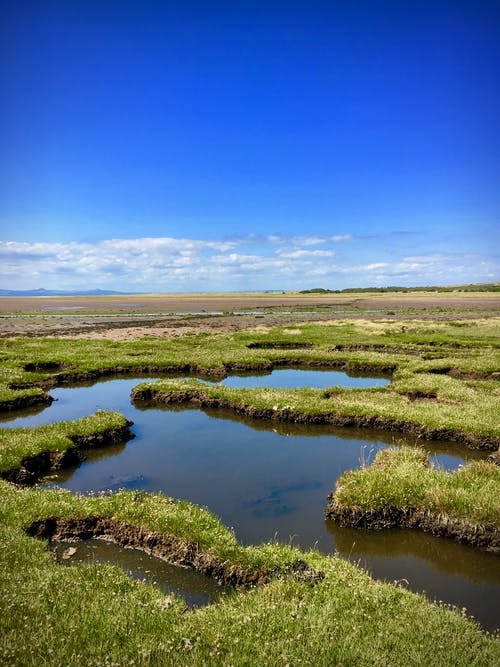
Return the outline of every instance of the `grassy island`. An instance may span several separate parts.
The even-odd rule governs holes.
[[[498,499],[500,487],[500,467],[486,461],[475,461],[462,466],[452,473],[448,473],[429,465],[428,457],[420,449],[404,448],[380,451],[372,465],[363,469],[350,471],[338,478],[335,492],[331,494],[326,513],[327,517],[339,520],[342,524],[368,528],[413,527],[468,543],[496,553],[500,553],[500,505]]]

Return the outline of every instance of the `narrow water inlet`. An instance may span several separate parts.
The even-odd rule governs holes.
[[[95,538],[86,540],[50,541],[50,547],[55,559],[61,564],[71,566],[85,564],[109,564],[118,566],[130,577],[156,586],[166,595],[173,595],[183,598],[189,607],[196,608],[214,603],[223,595],[234,594],[234,589],[228,586],[221,586],[213,579],[190,568],[173,565],[140,549],[122,546],[108,540]]]

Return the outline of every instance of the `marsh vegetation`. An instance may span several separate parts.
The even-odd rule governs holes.
[[[7,575],[2,581],[2,659],[10,664],[113,664],[247,664],[264,660],[270,664],[436,664],[493,665],[500,659],[499,639],[487,635],[466,616],[398,586],[374,581],[366,572],[338,556],[306,551],[274,541],[245,546],[205,508],[160,494],[136,490],[81,496],[59,489],[19,486],[11,471],[29,468],[30,462],[48,452],[64,452],[111,430],[129,428],[127,415],[104,412],[82,421],[41,426],[26,430],[2,429],[0,452],[2,507],[2,566]],[[243,371],[268,371],[292,365],[392,375],[387,387],[352,389],[339,387],[290,389],[238,388],[175,378],[139,384],[133,394],[137,402],[232,410],[247,418],[265,418],[278,425],[307,423],[377,426],[399,436],[412,433],[425,441],[442,440],[488,453],[499,449],[500,429],[497,416],[499,367],[498,320],[489,318],[478,320],[337,320],[209,335],[202,334],[162,339],[146,337],[126,342],[52,339],[4,339],[1,344],[2,368],[0,395],[4,412],[47,399],[52,388],[84,380],[143,373],[153,376],[162,373],[194,374],[213,379]],[[498,526],[498,467],[485,461],[472,462],[451,473],[429,467],[423,450],[395,449],[382,451],[374,463],[340,478],[335,499],[346,507],[361,506],[368,512],[386,508],[421,509],[477,526]],[[64,569],[52,559],[45,542],[29,535],[50,537],[48,525],[66,529],[92,519],[119,539],[119,535],[141,535],[149,549],[165,540],[194,567],[245,588],[241,592],[225,596],[214,604],[188,613],[181,598],[125,576],[118,568],[100,563]],[[321,578],[296,576],[298,571],[322,572]],[[297,344],[270,347],[269,341]]]

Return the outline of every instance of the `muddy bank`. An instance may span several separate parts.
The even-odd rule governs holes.
[[[259,366],[271,371],[276,368],[280,368],[287,367],[294,368],[336,370],[357,375],[362,374],[373,374],[379,377],[385,377],[390,378],[398,367],[394,364],[372,363],[354,363],[346,360],[329,358],[323,359],[297,359],[285,358],[281,359],[274,359],[266,364],[254,364],[257,371]],[[235,364],[225,364],[224,366],[228,372],[236,370]],[[250,364],[242,363],[238,365],[244,370],[253,370]]]
[[[166,392],[150,387],[146,388],[137,387],[132,390],[131,397],[133,401],[147,401],[162,405],[192,403],[202,408],[223,408],[232,410],[238,414],[255,419],[261,419],[304,424],[326,424],[334,426],[364,428],[399,432],[428,440],[448,440],[457,442],[473,449],[496,450],[500,447],[500,438],[493,436],[486,436],[445,428],[434,428],[420,424],[372,415],[348,415],[332,412],[317,414],[300,413],[287,407],[279,408],[258,408],[221,398],[210,396],[202,390],[196,389],[189,389]]]
[[[23,370],[27,372],[41,372],[60,371],[69,369],[74,368],[74,366],[56,361],[39,361],[35,362],[31,362],[27,363],[23,366]]]
[[[439,402],[438,396],[435,392],[429,391],[422,391],[419,390],[415,391],[405,392],[405,394],[411,402],[426,401]]]
[[[46,393],[39,393],[41,394],[22,396],[17,396],[7,400],[0,401],[0,412],[7,412],[15,410],[33,407],[46,406],[50,405],[53,401],[53,397]],[[30,388],[34,385],[28,385],[28,387],[24,386],[22,387],[14,386],[8,387],[12,390]]]
[[[500,466],[500,449],[496,451],[489,455],[487,460],[490,462]]]
[[[398,366],[395,365],[368,363],[357,364],[339,359],[296,359],[284,357],[280,359],[275,359],[263,362],[228,362],[223,364],[222,377],[226,377],[228,374],[242,372],[271,372],[276,369],[291,368],[296,369],[335,370],[354,375],[370,374],[379,377],[383,377],[390,378]]]
[[[500,553],[500,530],[493,526],[472,524],[466,521],[452,518],[444,514],[440,514],[413,508],[405,509],[389,506],[376,510],[367,510],[359,507],[343,506],[337,503],[333,492],[329,497],[329,503],[325,511],[326,518],[336,520],[341,526],[377,530],[396,527],[417,529],[441,537],[446,537],[463,544],[467,544],[479,549],[495,553]]]
[[[266,570],[250,570],[213,556],[209,551],[196,542],[191,543],[171,534],[150,531],[142,527],[107,517],[91,516],[86,518],[72,519],[60,517],[53,517],[36,521],[26,528],[26,532],[32,537],[60,540],[67,540],[99,538],[114,542],[124,547],[131,547],[142,550],[151,555],[164,560],[171,564],[191,568],[216,580],[219,584],[242,588],[264,584],[279,576],[292,576],[298,580],[315,584],[324,579],[324,574],[309,567],[304,561],[298,560],[282,569]]]
[[[314,343],[310,342],[276,341],[258,341],[247,344],[247,349],[311,349],[314,347]]]
[[[455,379],[464,380],[500,380],[500,371],[498,370],[480,372],[482,371],[465,371],[455,367],[445,366],[442,367],[415,371],[418,373],[425,373],[441,375],[447,375]]]
[[[53,472],[82,463],[86,458],[85,450],[101,448],[116,443],[132,439],[134,435],[130,429],[132,422],[128,421],[121,427],[107,429],[87,436],[80,436],[70,435],[66,436],[74,443],[63,451],[45,451],[33,456],[28,456],[23,458],[20,466],[0,473],[1,477],[10,482],[23,486],[31,486],[39,482],[42,477]]]
[[[409,346],[399,346],[379,343],[377,344],[334,344],[328,348],[328,352],[353,352],[360,351],[377,352],[387,354],[394,354],[409,355],[422,356],[425,354],[423,350]]]

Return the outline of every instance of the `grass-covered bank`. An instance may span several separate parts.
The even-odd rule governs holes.
[[[129,428],[131,424],[120,413],[109,411],[99,411],[94,415],[78,420],[47,425],[36,428],[0,429],[0,477],[19,484],[30,485],[35,483],[44,475],[82,462],[85,458],[85,449],[104,447],[113,443],[127,440],[134,437]]]
[[[84,496],[74,495],[65,490],[21,489],[17,487],[7,489],[2,481],[2,488],[6,497],[24,503],[22,512],[17,514],[14,506],[8,506],[3,518],[22,526],[29,534],[50,537],[66,538],[99,537],[111,539],[126,546],[131,545],[146,549],[172,562],[190,566],[203,572],[207,572],[222,582],[242,586],[267,580],[294,564],[300,554],[296,549],[281,549],[272,544],[262,548],[240,546],[234,534],[205,509],[187,501],[175,500],[160,493],[150,494],[144,492],[130,491]],[[135,528],[141,529],[142,545],[136,539]]]
[[[496,665],[500,657],[500,641],[485,634],[463,616],[396,586],[373,581],[363,570],[341,559],[310,552],[303,554],[287,546],[273,544],[244,548],[207,512],[188,503],[176,503],[158,494],[150,495],[127,492],[92,498],[77,497],[66,492],[19,488],[1,481],[1,538],[0,661],[7,665],[247,665],[251,664],[376,665]],[[161,594],[151,586],[128,578],[116,567],[91,564],[69,568],[59,566],[50,555],[46,542],[28,536],[23,528],[37,520],[53,516],[72,518],[98,515],[120,519],[149,531],[172,532],[187,539],[198,541],[231,565],[270,569],[291,563],[299,557],[326,576],[315,585],[286,576],[272,580],[269,584],[226,597],[214,605],[189,612],[182,600]]]
[[[500,467],[485,461],[475,461],[461,467],[451,474],[430,465],[426,454],[415,448],[404,448],[380,451],[371,466],[347,472],[337,480],[335,492],[330,495],[326,516],[349,526],[380,529],[396,526],[416,528],[449,538],[500,554]]]
[[[372,428],[405,433],[427,439],[444,440],[453,440],[473,448],[495,450],[500,446],[500,426],[495,420],[497,403],[493,400],[488,400],[483,391],[484,382],[470,383],[461,400],[442,405],[438,402],[414,400],[404,393],[385,388],[363,389],[332,388],[325,391],[314,389],[236,389],[219,385],[208,386],[195,381],[183,381],[170,380],[151,383],[140,383],[132,392],[132,399],[139,401],[148,401],[158,404],[192,403],[205,407],[218,407],[229,408],[240,414],[252,417],[300,423],[323,424]],[[497,389],[494,385],[492,394],[496,394]]]

